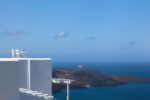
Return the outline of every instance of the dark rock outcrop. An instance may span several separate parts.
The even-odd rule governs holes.
[[[106,76],[100,73],[92,71],[76,70],[70,70],[65,69],[61,70],[54,70],[53,73],[53,77],[57,78],[61,78],[72,79],[75,81],[73,83],[72,81],[71,88],[79,88],[96,87],[109,87],[122,85],[127,84],[132,82],[139,83],[146,83],[146,82],[150,83],[150,78],[135,77],[123,76]],[[57,85],[58,84],[53,84],[53,90],[54,92],[58,92],[64,89],[65,88],[65,84]]]

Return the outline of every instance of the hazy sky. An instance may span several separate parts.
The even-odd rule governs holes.
[[[69,61],[73,60],[94,61],[142,61],[146,61],[150,60],[150,0],[0,0],[0,56],[4,57],[5,55],[9,55],[11,48],[15,48],[24,49],[28,50],[28,55],[33,56],[40,57],[52,57],[56,60]]]

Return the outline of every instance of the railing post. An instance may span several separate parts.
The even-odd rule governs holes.
[[[67,100],[71,99],[70,98],[70,88],[69,84],[70,86],[69,81],[66,83],[67,87],[67,92],[66,90],[67,94]]]

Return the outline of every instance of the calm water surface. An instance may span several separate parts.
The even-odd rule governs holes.
[[[149,83],[139,84],[135,84],[131,83],[133,84],[129,84],[116,87],[95,88],[81,89],[72,89],[71,92],[71,100],[150,100],[150,85]],[[55,66],[55,68],[65,68],[76,69],[79,64],[83,64],[85,69],[99,70],[102,73],[108,75],[116,75],[121,76],[119,75],[126,76],[131,76],[146,77],[150,77],[150,63],[146,62],[140,62],[142,63],[137,62],[131,63],[132,62],[128,63],[62,63],[54,64]],[[66,100],[65,97],[65,95],[66,97],[65,90],[63,92],[54,94],[55,98],[59,100]]]

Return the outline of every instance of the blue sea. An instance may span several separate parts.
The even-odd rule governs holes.
[[[106,87],[96,88],[92,87],[87,89],[71,89],[70,99],[73,100],[150,100],[150,83],[133,83],[129,84],[115,87]],[[65,68],[74,69],[78,68],[78,65],[82,64],[84,69],[92,70],[96,70],[106,75],[125,76],[130,76],[145,77],[149,77],[150,79],[150,62],[68,62],[65,63],[54,63],[54,67],[57,68]],[[55,93],[54,95],[57,100],[66,100],[65,95],[66,97],[66,92],[65,90],[59,93]]]

